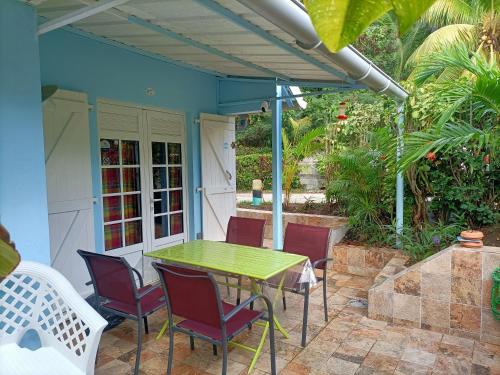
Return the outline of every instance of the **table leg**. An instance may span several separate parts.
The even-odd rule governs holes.
[[[248,372],[249,373],[252,371],[262,351],[269,328],[269,323],[267,320],[263,325],[264,329],[257,348],[250,364]],[[272,303],[273,309],[279,299],[279,298],[285,280],[286,272],[284,272],[277,289]],[[273,319],[275,326],[282,334],[285,338],[289,338],[289,334],[287,332],[280,324],[277,318],[273,314]],[[257,282],[253,279],[251,279],[251,284],[253,293],[258,294],[263,294],[263,289],[264,288],[260,289]]]
[[[160,331],[156,337],[156,340],[159,340],[161,338],[168,328],[169,321],[167,317]]]

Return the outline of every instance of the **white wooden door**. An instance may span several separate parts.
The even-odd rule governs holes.
[[[83,261],[76,251],[80,249],[91,251],[95,250],[94,235],[90,145],[89,138],[88,106],[86,94],[59,90],[43,104],[46,173],[47,185],[51,250],[51,265],[65,275],[80,294],[87,295],[91,293],[91,287],[84,285],[90,278]]]
[[[227,224],[230,216],[236,214],[236,172],[235,149],[235,118],[208,114],[202,114],[200,118],[201,136],[202,181],[203,199],[203,238],[209,240],[225,240]]]

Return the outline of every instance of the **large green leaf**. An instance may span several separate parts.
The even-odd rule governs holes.
[[[0,281],[10,274],[20,262],[20,258],[19,254],[12,245],[4,241],[0,237]]]
[[[405,33],[412,25],[436,0],[304,0],[308,12],[318,35],[323,42],[331,51],[336,52],[342,48],[355,41],[369,25],[386,13],[393,10],[398,20],[401,34]]]

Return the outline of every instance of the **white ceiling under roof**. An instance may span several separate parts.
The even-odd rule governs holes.
[[[328,83],[340,83],[345,72],[326,58],[313,50],[309,51],[300,49],[296,44],[293,37],[235,0],[132,0],[124,4],[84,19],[71,25],[76,29],[153,54],[223,76],[273,78],[277,77],[292,81],[314,81]],[[36,6],[39,16],[43,17],[45,22],[64,15],[95,2],[90,0],[26,0]],[[245,22],[257,27],[293,48],[297,53],[245,27]],[[230,12],[231,17],[224,16],[218,11],[221,7]]]

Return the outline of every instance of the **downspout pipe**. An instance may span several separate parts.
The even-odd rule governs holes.
[[[364,84],[374,91],[379,93],[383,93],[388,95],[399,101],[404,101],[408,94],[399,84],[381,70],[352,46],[345,47],[336,53],[332,53],[328,49],[321,41],[317,35],[309,16],[306,10],[300,2],[295,0],[237,0],[242,4],[275,25],[295,38],[298,46],[306,50],[315,50],[322,55],[344,70],[355,80]]]

